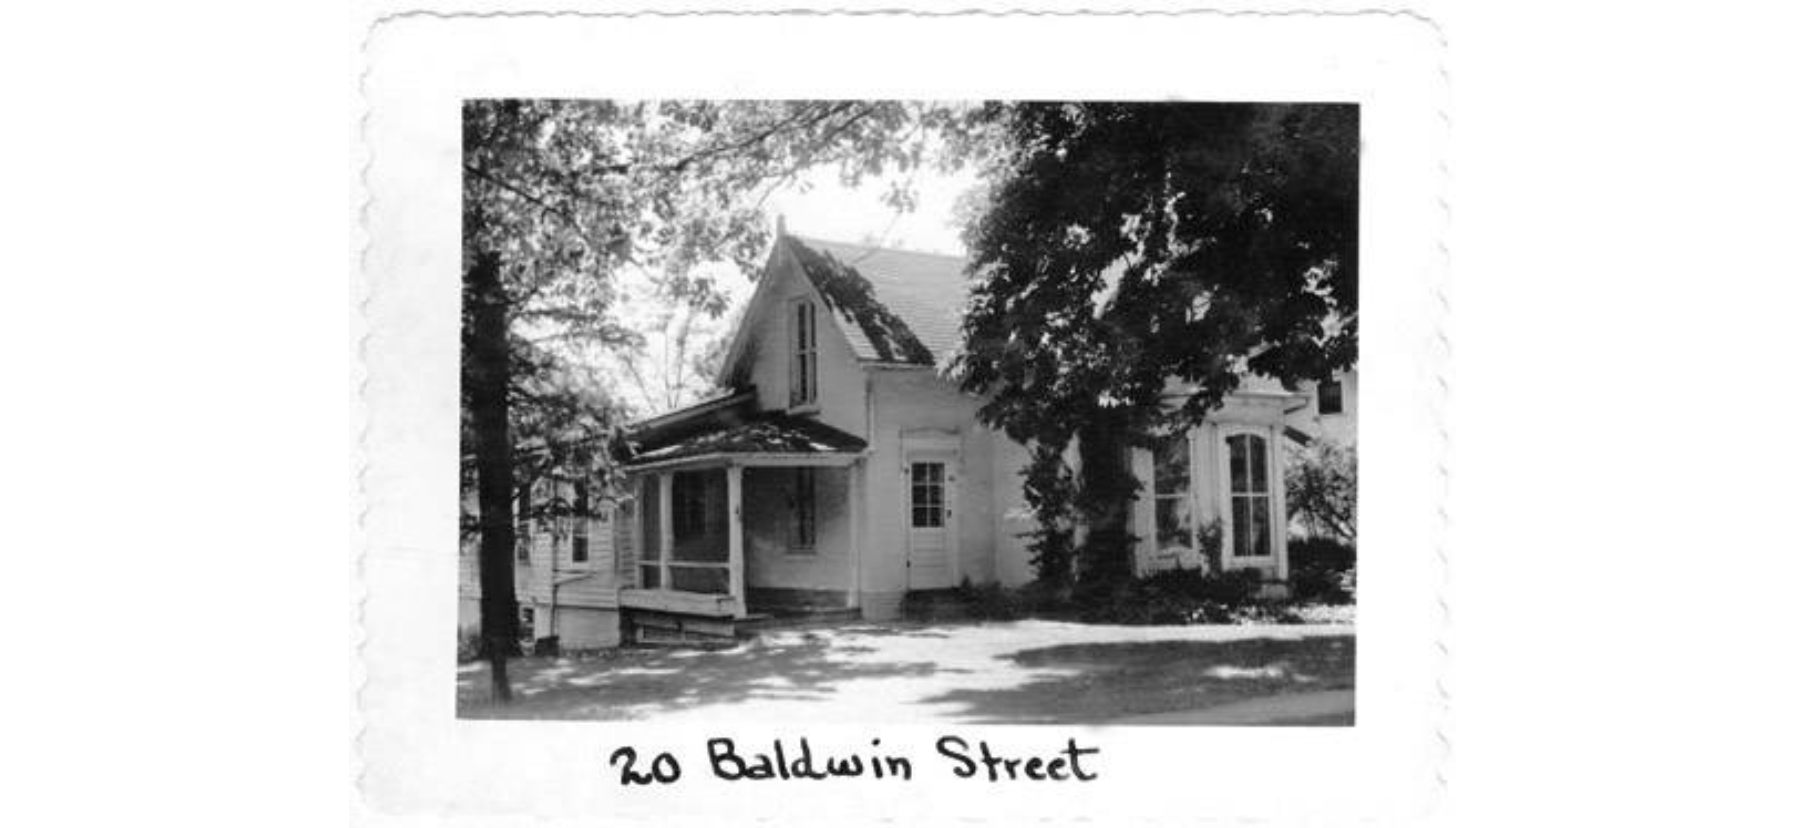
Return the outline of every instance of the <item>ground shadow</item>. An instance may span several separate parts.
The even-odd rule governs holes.
[[[1019,651],[1007,657],[1037,677],[1009,688],[955,689],[923,700],[924,704],[961,704],[955,718],[973,723],[1012,724],[1100,724],[1144,714],[1199,710],[1262,698],[1327,691],[1350,691],[1354,685],[1355,638],[1350,634],[1296,638],[1257,638],[1227,641],[1166,641],[1099,643],[1053,646]],[[1343,715],[1313,716],[1306,724],[1351,724],[1351,711]]]
[[[926,676],[945,671],[931,662],[877,663],[847,659],[869,648],[836,646],[829,635],[814,633],[778,643],[760,639],[728,650],[656,649],[617,649],[575,658],[527,658],[509,662],[517,698],[511,704],[497,705],[489,699],[487,666],[467,666],[459,670],[457,682],[458,715],[463,718],[619,720],[648,718],[697,706],[761,700],[803,700],[830,696],[838,684],[857,679]]]

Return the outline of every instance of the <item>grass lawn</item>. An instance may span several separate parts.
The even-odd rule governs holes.
[[[458,712],[464,718],[761,722],[884,722],[1238,724],[1352,724],[1355,639],[1351,625],[1106,626],[1032,620],[1001,623],[866,624],[821,630],[775,632],[723,651],[622,649],[585,657],[520,659],[509,664],[517,699],[505,707],[489,701],[487,666],[469,663],[458,668]]]

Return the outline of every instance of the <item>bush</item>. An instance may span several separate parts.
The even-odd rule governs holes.
[[[1356,537],[1357,462],[1356,449],[1340,445],[1328,439],[1318,439],[1291,455],[1285,471],[1286,496],[1291,518],[1299,521],[1314,535],[1327,535],[1351,544]]]
[[[1356,574],[1356,547],[1328,537],[1291,538],[1289,545],[1291,586],[1293,600],[1300,603],[1348,604],[1354,601]]]
[[[1258,604],[1263,581],[1259,570],[1241,569],[1200,574],[1195,570],[1176,569],[1163,571],[1139,580],[1126,580],[1106,587],[1085,590],[1073,596],[1077,618],[1087,622],[1143,625],[1148,624],[1224,623],[1236,621],[1245,609]]]
[[[974,620],[1003,621],[1030,618],[1070,619],[1088,623],[1143,625],[1260,623],[1288,624],[1312,623],[1308,613],[1298,609],[1307,604],[1351,604],[1353,594],[1354,548],[1326,539],[1297,539],[1292,546],[1292,596],[1287,600],[1271,600],[1260,595],[1266,585],[1260,569],[1240,569],[1203,573],[1193,569],[1165,570],[1141,579],[1128,578],[1097,584],[1064,587],[1039,581],[1012,589],[993,584],[974,586],[965,582],[956,591],[966,615]]]
[[[1057,614],[1069,603],[1069,589],[1046,581],[1034,581],[1017,588],[1006,588],[996,583],[974,586],[967,581],[958,588],[958,593],[970,617],[976,620],[1016,620],[1028,617]]]

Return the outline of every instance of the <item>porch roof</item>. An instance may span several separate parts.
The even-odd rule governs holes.
[[[738,423],[721,423],[686,435],[675,441],[642,449],[623,464],[629,469],[666,465],[680,461],[696,461],[717,456],[724,461],[739,457],[818,459],[841,457],[849,460],[864,451],[867,445],[864,440],[811,419],[775,412],[762,412]]]

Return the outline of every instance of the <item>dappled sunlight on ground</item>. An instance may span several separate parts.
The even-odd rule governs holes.
[[[1195,710],[1293,693],[1313,692],[1312,723],[1350,723],[1354,647],[1353,628],[1339,625],[1125,627],[1032,620],[1006,623],[860,624],[828,629],[773,631],[731,648],[714,650],[625,649],[572,658],[523,658],[509,664],[518,699],[507,707],[489,703],[486,666],[461,665],[457,675],[459,715],[475,718],[632,719],[724,721],[899,722],[936,720],[1002,723],[1103,722],[1119,718]],[[1244,715],[1283,718],[1282,713],[1250,708]]]

